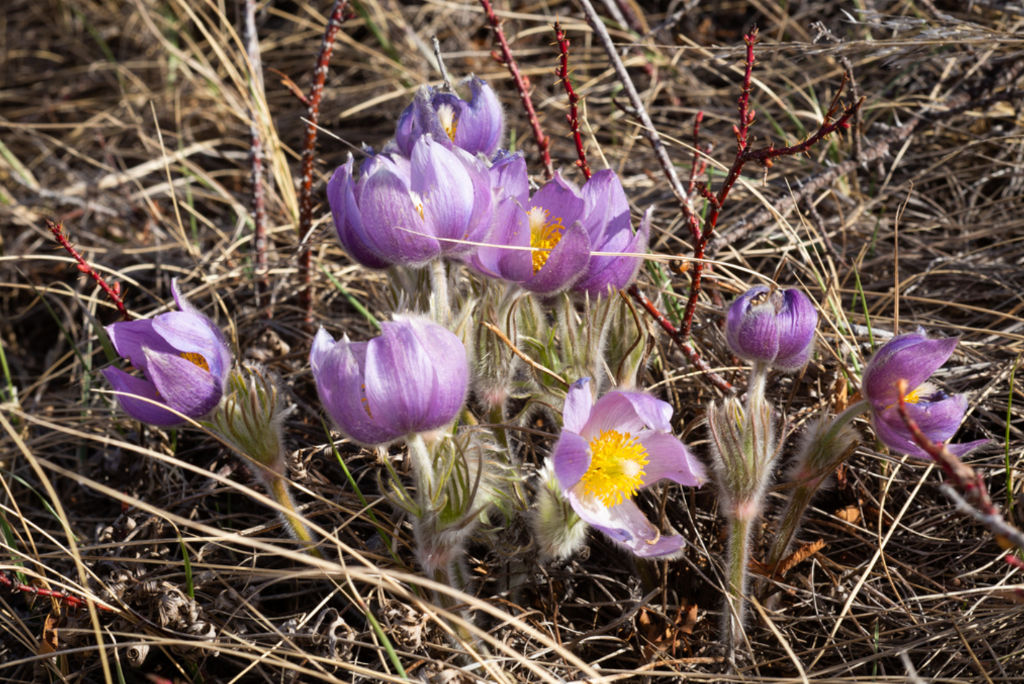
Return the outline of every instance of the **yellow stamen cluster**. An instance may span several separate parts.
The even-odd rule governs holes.
[[[549,221],[549,212],[541,207],[533,207],[528,212],[530,236],[530,245],[532,249],[532,267],[534,273],[538,272],[546,263],[552,251],[562,238],[565,229],[559,216]]]
[[[190,362],[208,372],[210,372],[210,368],[208,362],[201,354],[194,352],[180,352],[179,356],[184,359],[190,361]]]
[[[436,110],[440,124],[450,139],[454,142],[458,123],[455,113],[455,109],[450,105],[446,104],[441,104]]]
[[[580,481],[585,492],[601,501],[607,507],[618,505],[625,498],[631,498],[643,483],[644,468],[648,463],[647,452],[632,434],[619,432],[614,430],[607,430],[602,432],[589,443],[591,458],[590,466]]]
[[[410,197],[412,200],[414,207],[422,219],[424,218],[424,203],[422,197],[417,193],[410,190],[409,193]]]

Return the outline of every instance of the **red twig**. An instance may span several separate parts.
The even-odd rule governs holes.
[[[302,290],[301,301],[307,323],[312,323],[312,289],[311,246],[309,242],[309,235],[312,224],[312,198],[313,172],[319,114],[319,107],[333,49],[334,40],[340,28],[347,0],[335,0],[324,34],[313,75],[313,82],[307,97],[306,133],[301,164],[301,183],[298,232],[300,242],[298,267]]]
[[[74,596],[64,592],[41,588],[22,583],[15,578],[8,576],[7,572],[0,572],[0,584],[6,586],[13,591],[18,591],[56,600],[76,609],[86,604],[86,600],[80,597]],[[109,612],[115,612],[114,608],[94,599],[94,604],[102,610]]]
[[[583,141],[579,129],[580,124],[578,110],[579,97],[575,91],[569,77],[569,62],[568,64],[570,42],[557,20],[554,27],[557,42],[559,47],[560,61],[556,73],[562,83],[566,93],[569,105],[569,113],[565,116],[570,126],[576,148],[578,159],[576,163],[583,173],[586,179],[590,178],[592,174],[587,159]]]
[[[130,316],[126,308],[119,283],[109,284],[85,259],[75,248],[71,243],[66,233],[62,223],[53,221],[49,219],[45,219],[48,228],[58,242],[76,262],[78,270],[90,276],[101,288],[118,310],[124,320],[128,320]]]
[[[480,0],[481,5],[496,36],[501,50],[501,60],[508,69],[512,77],[532,129],[533,135],[537,143],[545,170],[545,176],[549,179],[555,176],[549,149],[549,139],[543,132],[529,93],[529,85],[526,77],[522,75],[512,53],[504,33],[501,27],[501,21],[497,16],[489,0]]]
[[[1004,520],[999,510],[991,500],[983,477],[972,468],[964,463],[943,444],[934,442],[925,435],[907,411],[906,396],[908,390],[907,381],[902,379],[897,382],[899,399],[898,408],[901,418],[911,434],[916,444],[929,454],[943,472],[947,481],[952,487],[947,493],[953,490],[963,494],[962,504],[966,511],[993,533],[998,543],[1004,548],[1014,546],[1024,551],[1024,534]]]
[[[264,153],[258,118],[258,99],[263,96],[264,86],[258,37],[255,25],[255,0],[244,0],[244,36],[251,73],[251,95],[253,102],[250,112],[250,145],[252,207],[254,227],[253,248],[257,301],[262,300],[269,286],[268,276],[267,239],[265,200],[263,177]],[[272,314],[268,299],[264,314],[269,318]]]
[[[732,392],[733,388],[731,384],[712,370],[710,366],[681,334],[680,330],[676,328],[660,310],[639,290],[638,286],[634,283],[627,288],[627,293],[640,304],[645,310],[662,328],[677,345],[694,366],[704,373],[709,381],[724,392]]]

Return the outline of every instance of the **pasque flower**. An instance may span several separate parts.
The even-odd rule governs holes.
[[[118,401],[125,412],[140,421],[160,426],[172,426],[184,422],[185,418],[201,418],[210,413],[220,402],[232,361],[232,354],[221,331],[204,315],[194,308],[179,291],[176,281],[172,281],[172,292],[180,311],[160,314],[151,319],[117,322],[105,328],[117,353],[128,359],[132,366],[143,373],[142,379],[113,366],[102,370],[103,374],[118,393]]]
[[[580,190],[558,174],[530,198],[525,162],[521,155],[511,155],[495,162],[491,169],[494,187],[499,194],[492,231],[471,258],[471,264],[484,274],[518,283],[528,290],[548,295],[568,288],[602,295],[611,287],[623,287],[634,277],[649,238],[649,217],[645,217],[636,233],[632,230],[628,206],[621,184],[612,170],[598,171]]]
[[[417,141],[423,134],[430,134],[438,141],[461,148],[474,155],[479,153],[491,158],[497,150],[504,130],[504,118],[501,105],[492,88],[483,80],[472,77],[463,82],[469,86],[471,96],[468,102],[450,92],[439,91],[431,87],[423,87],[400,116],[396,132],[395,142],[400,151],[407,156],[411,155]]]
[[[433,430],[453,421],[462,406],[467,392],[469,372],[466,351],[461,341],[454,333],[422,316],[396,316],[395,320],[383,323],[381,335],[367,342],[336,341],[321,327],[312,344],[310,360],[321,403],[343,433],[355,441],[367,445],[383,444],[408,435]]]
[[[428,134],[416,139],[409,159],[396,155],[382,154],[371,157],[363,163],[358,180],[354,177],[354,163],[351,157],[335,171],[327,186],[328,199],[340,241],[353,259],[369,268],[382,268],[392,265],[421,265],[440,256],[457,256],[473,249],[472,242],[479,240],[491,226],[493,207],[491,180],[483,163],[460,148],[448,149]]]
[[[802,291],[794,289],[778,290],[761,285],[753,287],[734,301],[728,310],[726,322],[726,337],[731,350],[739,357],[749,361],[766,364],[779,369],[792,371],[800,368],[809,360],[817,321],[817,312],[809,299]]]
[[[916,444],[899,413],[899,380],[905,380],[909,391],[905,398],[908,414],[928,438],[936,442],[943,442],[951,438],[958,428],[967,407],[966,397],[961,394],[951,396],[925,381],[953,354],[958,338],[930,339],[919,333],[898,335],[880,348],[870,360],[863,375],[862,394],[870,402],[874,428],[880,440],[895,451],[922,458],[931,457]],[[985,442],[982,440],[963,444],[950,444],[946,447],[955,455],[961,455]]]
[[[632,498],[637,491],[666,478],[686,486],[700,486],[706,480],[703,466],[671,432],[672,406],[645,393],[618,391],[609,392],[594,404],[589,387],[589,379],[583,378],[570,388],[563,410],[563,431],[552,452],[552,464],[563,493],[580,518],[639,556],[651,557],[674,554],[682,547],[684,539],[677,535],[662,535],[644,515]]]

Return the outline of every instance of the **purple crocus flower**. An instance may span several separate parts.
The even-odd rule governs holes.
[[[221,331],[204,315],[194,308],[180,292],[176,281],[172,281],[172,293],[180,311],[160,314],[151,319],[117,322],[105,328],[117,353],[128,359],[132,366],[141,371],[144,378],[136,377],[114,366],[101,370],[118,394],[117,398],[123,410],[137,420],[159,426],[174,426],[184,422],[183,416],[195,419],[209,414],[220,402],[232,361],[232,354]]]
[[[726,322],[726,335],[729,346],[736,355],[748,361],[764,363],[781,370],[791,371],[800,369],[809,360],[818,316],[815,308],[809,299],[802,291],[796,289],[778,290],[760,285],[752,288],[735,300],[728,310]]]
[[[460,149],[448,149],[428,135],[419,137],[412,149],[410,159],[395,155],[382,154],[370,158],[364,163],[358,180],[354,179],[352,158],[336,170],[327,186],[328,199],[340,241],[353,259],[369,268],[382,268],[392,265],[418,266],[440,256],[456,256],[469,252],[490,227],[493,209],[491,181],[484,163]]]
[[[570,388],[564,405],[562,433],[552,452],[554,471],[564,494],[580,518],[639,556],[649,557],[675,554],[682,546],[685,540],[679,535],[662,535],[643,514],[632,498],[637,491],[666,478],[686,486],[700,486],[706,479],[703,466],[671,432],[672,406],[645,393],[620,391],[609,392],[594,404],[588,385],[589,379],[584,377]]]
[[[467,392],[469,373],[466,351],[460,339],[447,329],[423,317],[403,316],[382,324],[382,334],[367,342],[336,341],[321,327],[312,344],[310,362],[321,402],[342,432],[356,442],[367,445],[380,445],[411,434],[429,431],[450,423],[461,409]]]
[[[430,87],[421,88],[410,105],[400,115],[395,138],[396,145],[404,155],[410,156],[419,137],[429,133],[437,141],[463,149],[473,155],[482,154],[490,159],[497,150],[504,130],[504,118],[501,105],[492,88],[482,79],[471,77],[463,83],[468,84],[471,94],[470,100],[466,101],[451,92],[440,92]]]
[[[591,239],[583,222],[587,215],[587,207],[579,191],[558,174],[530,198],[525,160],[517,153],[497,161],[491,168],[493,186],[499,193],[493,227],[484,244],[479,246],[471,258],[470,264],[486,275],[517,283],[527,290],[543,294],[552,294],[563,290],[578,281],[587,269],[590,257]]]
[[[959,394],[950,396],[925,381],[950,357],[958,342],[957,338],[930,339],[919,332],[894,337],[876,352],[869,362],[863,375],[862,394],[870,402],[874,427],[880,440],[895,451],[930,460],[930,455],[917,445],[899,414],[899,380],[905,380],[908,391],[905,400],[908,414],[931,441],[943,443],[956,433],[967,407],[966,396]],[[959,456],[988,441],[986,439],[963,444],[947,444],[948,451]]]

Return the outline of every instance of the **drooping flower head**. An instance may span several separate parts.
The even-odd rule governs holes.
[[[406,156],[410,156],[418,139],[426,133],[448,146],[459,147],[473,155],[481,154],[490,159],[498,149],[504,129],[504,119],[502,107],[492,88],[483,80],[472,77],[463,82],[469,86],[471,95],[469,101],[464,100],[452,93],[439,91],[430,87],[421,88],[410,105],[400,115],[395,138],[398,149]]]
[[[649,235],[649,217],[645,217],[636,233],[632,230],[628,206],[621,184],[612,170],[598,171],[580,190],[558,174],[530,198],[525,161],[517,154],[497,160],[491,168],[493,183],[498,195],[493,229],[471,258],[470,264],[486,275],[518,283],[525,289],[542,294],[552,294],[568,288],[597,295],[604,295],[610,287],[623,288],[634,277],[646,248]]]
[[[314,340],[310,360],[321,403],[342,432],[358,443],[369,445],[383,444],[405,436],[437,429],[451,422],[462,407],[467,392],[469,373],[466,349],[455,334],[426,318],[417,316],[396,316],[395,320],[383,323],[381,335],[367,342],[336,341],[321,327]]]
[[[594,404],[588,385],[589,379],[584,378],[571,386],[564,405],[562,433],[552,452],[553,468],[563,493],[580,518],[639,556],[651,557],[675,554],[685,542],[679,535],[662,535],[645,516],[633,500],[637,491],[666,478],[687,486],[700,486],[706,479],[703,466],[671,432],[672,406],[645,393],[617,391],[609,392]]]
[[[428,135],[419,137],[411,149],[411,158],[385,154],[373,156],[363,163],[358,180],[354,178],[354,163],[351,157],[335,171],[327,186],[328,199],[340,241],[353,260],[371,268],[384,268],[390,265],[418,266],[441,256],[458,256],[473,249],[472,242],[478,241],[490,228],[493,209],[491,181],[484,163],[460,149],[448,149]]]
[[[140,378],[115,367],[104,368],[102,373],[118,393],[117,398],[123,410],[137,420],[159,426],[173,426],[185,422],[183,416],[195,419],[208,415],[220,402],[232,361],[232,354],[222,333],[207,317],[194,308],[180,292],[176,281],[172,281],[172,293],[180,311],[160,314],[151,319],[117,322],[105,328],[117,353],[124,357],[144,375]]]
[[[726,322],[726,337],[731,350],[739,357],[749,361],[764,363],[781,370],[792,371],[803,367],[810,357],[817,320],[817,312],[810,300],[802,291],[795,289],[778,290],[760,285],[752,288],[735,300],[728,310]]]
[[[880,440],[891,448],[901,453],[928,459],[930,455],[917,445],[899,414],[899,380],[905,380],[909,391],[905,398],[908,414],[928,438],[935,442],[944,442],[955,434],[967,408],[967,398],[961,394],[951,396],[925,381],[953,354],[958,338],[930,339],[918,332],[894,337],[876,352],[869,362],[863,375],[862,394],[870,402],[874,427]],[[947,448],[955,455],[959,456],[984,443],[986,439],[964,444],[948,444]]]

